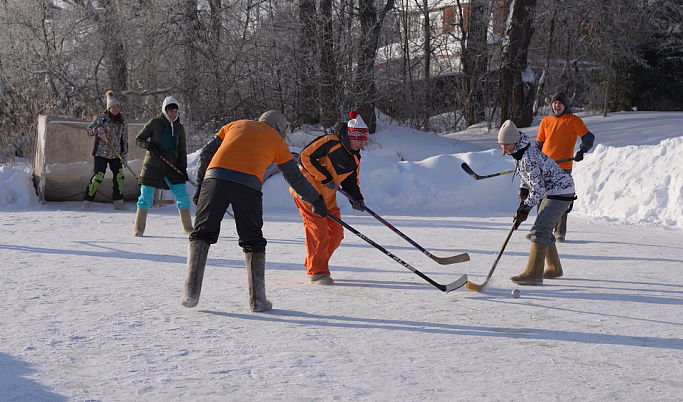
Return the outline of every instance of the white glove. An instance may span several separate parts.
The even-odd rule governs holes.
[[[127,165],[127,155],[122,155],[123,161],[124,166]]]
[[[103,127],[99,127],[98,130],[98,135],[100,138],[104,138],[105,136],[105,131]]]

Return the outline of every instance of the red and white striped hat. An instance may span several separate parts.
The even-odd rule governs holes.
[[[354,110],[349,113],[351,120],[348,121],[347,126],[347,130],[349,139],[353,140],[366,141],[369,139],[369,131],[361,116],[357,113],[358,112]]]

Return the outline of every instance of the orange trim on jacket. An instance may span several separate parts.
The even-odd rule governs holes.
[[[336,208],[336,191],[322,185],[331,181],[340,186],[358,201],[363,199],[359,184],[360,153],[356,151],[351,151],[343,145],[342,141],[337,135],[326,135],[318,138],[305,147],[299,155],[299,163],[301,172],[311,184],[324,198],[328,209]],[[297,198],[301,198],[291,187],[289,192]]]

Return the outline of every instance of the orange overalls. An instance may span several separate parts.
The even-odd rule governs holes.
[[[337,206],[336,199],[336,191],[326,187],[322,184],[332,182],[341,187],[358,201],[363,199],[359,186],[359,174],[360,152],[350,150],[345,130],[341,137],[334,135],[321,136],[305,147],[301,152],[299,158],[299,166],[302,173],[316,190],[324,197],[329,214],[340,218],[340,210]],[[344,236],[342,226],[326,218],[322,218],[314,214],[310,205],[302,200],[291,187],[289,192],[294,196],[295,203],[302,216],[305,233],[307,255],[305,261],[305,265],[308,275],[314,275],[321,274],[330,275],[328,263],[333,253],[339,246]]]

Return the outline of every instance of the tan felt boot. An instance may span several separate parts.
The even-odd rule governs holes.
[[[334,280],[329,275],[323,274],[316,274],[312,275],[308,275],[309,281],[310,283],[320,285],[332,285],[334,284]]]
[[[547,268],[543,274],[543,277],[547,279],[558,278],[563,276],[563,271],[556,245],[554,242],[548,249],[546,256],[546,260]]]
[[[543,282],[543,276],[544,262],[549,246],[538,242],[532,242],[532,245],[526,270],[521,274],[510,278],[511,281],[520,285],[541,285]]]

